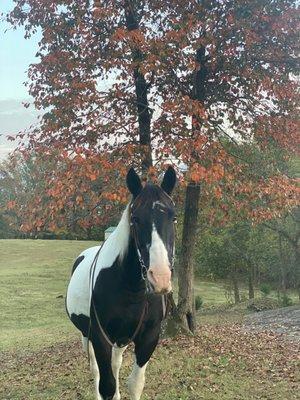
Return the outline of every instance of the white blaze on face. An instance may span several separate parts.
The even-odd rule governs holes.
[[[151,245],[149,251],[149,258],[150,256],[149,265],[149,269],[147,274],[149,280],[154,287],[157,293],[169,292],[172,290],[171,283],[171,275],[170,264],[167,250],[161,238],[158,233],[154,224],[153,224]]]

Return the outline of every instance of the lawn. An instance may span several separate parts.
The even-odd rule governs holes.
[[[66,288],[73,260],[83,250],[95,242],[71,241],[12,240],[0,240],[0,280],[1,284],[0,307],[1,313],[0,350],[0,400],[93,400],[91,379],[86,358],[82,352],[78,334],[66,317],[64,306]],[[296,360],[299,353],[296,345],[286,342],[280,337],[267,333],[255,334],[245,333],[237,322],[236,315],[223,313],[215,318],[201,316],[199,329],[194,337],[179,337],[175,339],[163,339],[149,365],[143,400],[189,400],[276,399],[282,400],[298,398],[297,385],[297,370]],[[207,305],[224,303],[226,299],[222,283],[197,282],[195,290]],[[125,388],[125,377],[128,376],[132,359],[131,352],[127,350],[121,375],[123,399],[128,400]]]
[[[0,274],[1,288],[0,305],[2,314],[2,323],[0,335],[0,350],[32,347],[33,348],[66,341],[77,333],[67,319],[64,307],[66,287],[68,282],[72,265],[77,255],[83,250],[96,244],[95,242],[79,241],[33,240],[0,240]],[[195,293],[201,295],[206,305],[213,304],[220,304],[226,301],[223,285],[210,282],[203,282],[197,281],[195,288]]]
[[[35,348],[67,340],[76,333],[67,319],[64,307],[66,287],[74,260],[79,253],[86,248],[96,244],[93,242],[75,241],[15,240],[0,240],[0,277],[1,287],[0,304],[1,314],[0,350],[25,348],[30,347]]]

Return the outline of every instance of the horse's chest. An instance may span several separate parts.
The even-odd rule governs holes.
[[[104,321],[103,319],[104,328],[113,342],[120,344],[127,343],[134,335],[143,318],[143,306],[131,306],[129,305],[126,307],[119,305],[119,307],[112,307],[110,310],[111,312],[106,313],[106,317]]]
[[[99,303],[99,312],[106,324],[113,323],[118,326],[124,326],[124,327],[133,325],[137,322],[139,322],[140,316],[142,314],[144,305],[141,303],[135,304],[131,304],[125,301],[120,298],[116,297],[113,302],[108,300],[107,302],[103,299],[101,303],[101,297]]]

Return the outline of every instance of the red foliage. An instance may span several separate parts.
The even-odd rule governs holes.
[[[48,201],[39,212],[50,215],[50,220],[62,221],[61,211],[66,207],[92,207],[100,198],[93,185],[101,181],[106,187],[101,189],[101,200],[125,202],[126,194],[115,182],[131,164],[139,165],[146,148],[141,140],[140,123],[136,101],[137,71],[145,80],[151,120],[151,135],[153,155],[158,165],[171,159],[177,164],[184,163],[189,170],[185,177],[195,182],[204,182],[211,196],[222,202],[225,188],[232,207],[255,219],[277,215],[281,210],[295,203],[296,194],[294,182],[274,169],[273,173],[253,176],[247,163],[234,158],[224,142],[251,143],[262,151],[268,150],[271,145],[283,150],[295,151],[299,139],[296,112],[299,93],[296,89],[298,42],[296,26],[299,22],[299,11],[294,1],[207,1],[203,6],[201,2],[184,0],[168,2],[157,0],[149,2],[115,1],[96,1],[93,6],[85,0],[64,2],[64,6],[53,0],[17,0],[15,8],[7,18],[13,26],[24,25],[28,38],[38,27],[42,33],[39,51],[40,61],[29,68],[29,89],[37,108],[47,110],[42,119],[40,129],[29,134],[28,151],[58,157],[57,165],[63,164],[63,168],[45,171]],[[128,15],[128,7],[134,10],[136,27],[128,28],[125,22]],[[203,87],[196,89],[193,80],[196,74],[203,74]],[[86,225],[100,221],[100,215],[94,212],[93,217],[82,222]],[[32,219],[25,227],[41,227],[41,219]],[[267,195],[275,205],[270,208],[261,200],[259,209],[257,203]],[[199,50],[203,51],[202,61],[195,63],[195,56]],[[28,206],[32,212],[34,205],[32,201]],[[43,216],[44,226],[49,216]]]

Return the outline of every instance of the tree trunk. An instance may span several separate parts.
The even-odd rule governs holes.
[[[248,263],[248,287],[249,299],[252,300],[253,300],[255,296],[254,289],[254,281],[255,267],[253,263]]]
[[[280,283],[280,288],[284,294],[285,293],[286,293],[287,288],[286,277],[286,263],[287,261],[285,255],[284,257],[284,252],[282,242],[282,235],[280,232],[278,235],[279,250],[280,260],[280,272],[281,276]]]
[[[178,297],[177,316],[183,326],[193,332],[195,331],[196,325],[195,305],[193,288],[194,284],[194,257],[196,240],[200,193],[200,185],[190,182],[187,187],[186,191],[184,217],[182,239],[182,250],[179,265],[178,278],[179,292]],[[206,98],[205,91],[205,85],[208,73],[206,63],[205,46],[200,46],[196,53],[195,60],[195,68],[193,76],[193,85],[191,98],[198,101],[203,104]],[[192,136],[196,136],[201,130],[201,118],[197,115],[192,115]],[[198,155],[196,152],[193,157],[198,161]]]
[[[234,300],[235,304],[241,303],[240,302],[240,296],[238,283],[237,274],[236,268],[233,269],[231,276],[233,286],[234,296]]]
[[[298,297],[300,301],[300,253],[298,244],[296,242],[296,246],[294,246],[295,256],[295,266],[296,270],[295,274],[296,280],[296,285],[295,285],[298,292]]]
[[[295,235],[293,236],[281,226],[276,225],[278,226],[270,225],[264,222],[264,226],[278,233],[279,237],[284,238],[286,239],[293,249],[294,250],[295,266],[295,287],[298,291],[299,298],[300,300],[300,254],[299,243],[300,233],[299,229],[297,230]],[[285,275],[285,279],[286,277],[286,271],[281,270]],[[297,213],[299,209],[298,207],[294,212]],[[297,221],[295,220],[299,225],[299,223],[298,219]],[[279,245],[282,246],[282,243],[281,245],[279,241]],[[286,286],[287,282],[285,282]],[[281,249],[280,252],[282,251]],[[280,257],[281,259],[281,254]]]
[[[148,170],[152,165],[151,135],[151,123],[152,113],[149,108],[148,97],[148,91],[152,83],[147,83],[143,74],[141,73],[139,65],[143,59],[143,53],[137,46],[132,49],[132,54],[133,64],[137,66],[133,69],[134,84],[135,82],[136,103],[138,116],[139,136],[139,141],[141,148],[141,165],[143,174],[146,174]],[[130,32],[139,28],[139,21],[137,13],[132,0],[127,0],[125,3],[126,27]]]
[[[195,331],[196,323],[195,314],[194,291],[193,287],[194,285],[194,264],[193,266],[195,246],[197,233],[197,224],[199,208],[200,186],[196,185],[190,183],[187,187],[186,193],[182,240],[182,248],[178,273],[178,281],[179,287],[177,311],[180,322],[183,326],[193,332]]]

